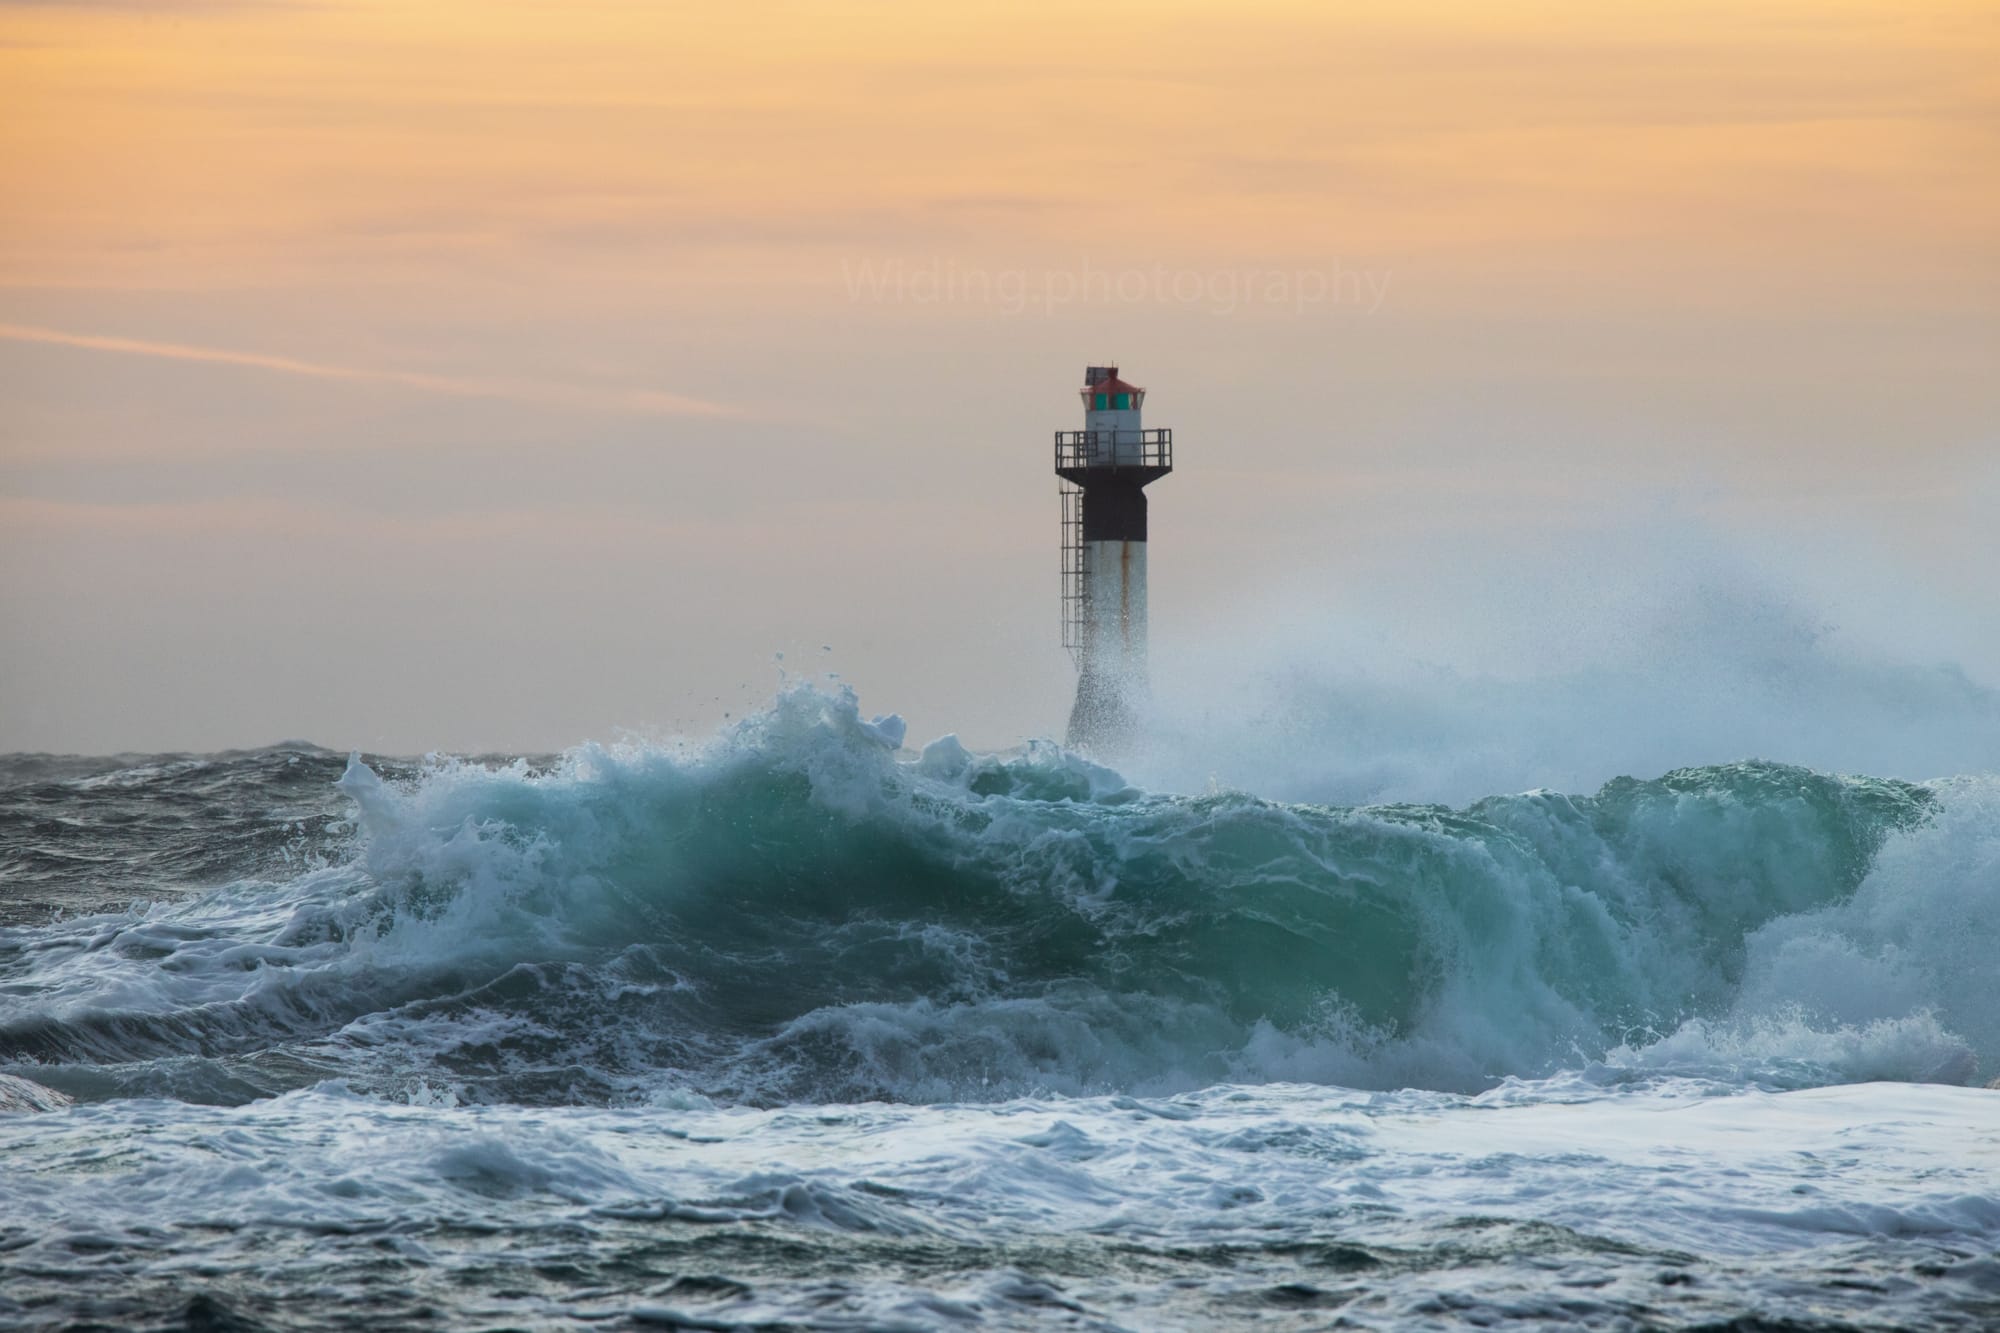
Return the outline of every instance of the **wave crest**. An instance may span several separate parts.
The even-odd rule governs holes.
[[[46,966],[43,1011],[0,1032],[0,1047],[59,1061],[177,1052],[237,1063],[282,1044],[293,1061],[519,1100],[658,1095],[665,1086],[738,1101],[992,1098],[1034,1092],[1165,1091],[1217,1082],[1289,1079],[1467,1089],[1569,1067],[1627,1076],[1728,1067],[1762,1078],[1967,1077],[2000,1050],[1992,992],[1993,788],[1981,779],[1923,786],[1751,762],[1614,781],[1591,797],[1532,792],[1464,807],[1287,805],[1232,791],[1155,796],[1056,746],[976,755],[948,737],[911,757],[896,718],[863,718],[853,695],[799,687],[706,748],[583,747],[545,768],[437,762],[410,780],[386,781],[355,759],[339,785],[359,809],[360,849],[353,863],[275,886],[241,886],[109,927],[109,939]],[[115,960],[147,943],[145,993],[114,996]],[[1828,985],[1836,967],[1865,986]]]

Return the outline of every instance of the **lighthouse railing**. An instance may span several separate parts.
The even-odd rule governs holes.
[[[1057,469],[1137,467],[1168,470],[1172,468],[1172,429],[1139,429],[1059,431],[1055,435],[1055,465]]]

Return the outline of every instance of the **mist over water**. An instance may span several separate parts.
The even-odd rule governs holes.
[[[1383,597],[1334,610],[1318,588],[1293,588],[1223,617],[1198,639],[1159,646],[1148,740],[1123,766],[1149,788],[1188,791],[1216,782],[1276,799],[1347,804],[1389,801],[1470,802],[1491,794],[1541,788],[1585,793],[1618,776],[1653,776],[1681,767],[1759,758],[1827,771],[1919,780],[2000,768],[2000,691],[1894,621],[1847,612],[1848,624],[1788,579],[1739,561],[1734,551],[1706,550],[1666,569],[1626,570],[1613,581],[1587,572],[1620,549],[1579,552],[1584,569],[1503,571],[1444,592],[1395,583]],[[1406,631],[1410,605],[1442,625],[1428,653],[1411,652]]]

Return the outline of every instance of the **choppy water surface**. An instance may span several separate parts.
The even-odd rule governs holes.
[[[300,745],[232,755],[0,762],[0,1073],[0,1138],[0,1322],[36,1327],[612,1326],[897,1328],[1458,1327],[1509,1321],[1608,1328],[1988,1328],[2000,1323],[2000,1095],[1979,1086],[2000,1072],[2000,786],[1985,776],[1913,784],[1749,763],[1614,781],[1593,795],[1499,795],[1464,807],[1283,805],[1243,792],[1153,795],[1053,747],[988,757],[944,740],[913,756],[847,697],[802,689],[706,749],[585,749],[540,762],[365,763]]]

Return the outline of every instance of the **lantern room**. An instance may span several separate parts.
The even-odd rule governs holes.
[[[1141,409],[1146,390],[1120,379],[1117,366],[1095,366],[1087,368],[1085,384],[1081,392],[1085,413],[1084,429],[1092,431],[1135,432],[1141,430]]]

